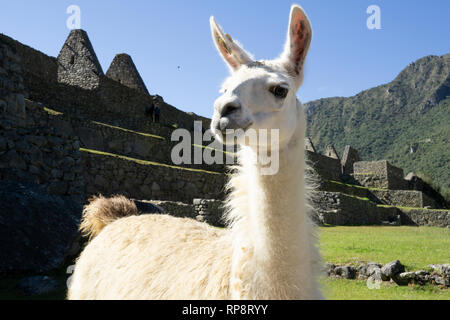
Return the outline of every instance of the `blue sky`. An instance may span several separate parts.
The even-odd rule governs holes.
[[[81,27],[87,31],[105,73],[116,53],[126,52],[131,55],[151,93],[163,96],[166,101],[180,109],[209,117],[212,113],[212,104],[217,97],[220,84],[229,72],[214,49],[209,28],[209,16],[214,15],[225,31],[237,39],[258,59],[269,59],[278,56],[284,44],[290,7],[293,1],[213,0],[193,1],[150,1],[136,0],[122,1],[52,0],[30,1],[20,0],[10,1],[2,0],[0,8],[0,32],[12,37],[51,56],[57,56],[69,31],[66,26],[68,5],[76,4],[81,8]],[[307,63],[304,83],[297,94],[302,102],[333,96],[351,96],[361,91],[390,81],[407,65],[417,59],[430,54],[439,55],[450,53],[450,0],[421,1],[405,0],[386,1],[372,0],[303,0],[297,2],[305,9],[312,23],[314,35]],[[369,30],[366,25],[368,5],[379,5],[381,12],[381,30]]]

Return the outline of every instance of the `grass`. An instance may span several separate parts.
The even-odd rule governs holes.
[[[44,112],[45,110],[48,114],[53,115],[62,115],[63,113],[57,111],[49,108],[48,107],[44,107]]]
[[[353,198],[364,201],[370,201],[370,199],[366,197],[361,197],[353,195],[345,194],[345,196]]]
[[[83,148],[80,148],[80,151],[83,152],[100,155],[118,158],[125,160],[130,161],[137,163],[141,165],[158,166],[163,167],[180,170],[190,171],[195,172],[213,174],[222,175],[222,173],[218,172],[210,171],[199,169],[189,168],[170,165],[167,164],[144,160],[133,158],[121,155],[95,150]]]
[[[450,263],[450,229],[427,227],[410,227],[404,226],[400,227],[380,226],[340,227],[320,227],[320,248],[324,261],[340,265],[347,264],[356,265],[358,261],[385,263],[398,259],[405,265],[407,270],[416,271],[420,269],[429,270],[428,264],[437,264]],[[417,285],[404,287],[400,287],[393,283],[383,282],[379,289],[369,289],[365,281],[330,278],[322,279],[323,291],[327,299],[340,300],[450,300],[450,290],[431,285],[421,286]]]
[[[132,130],[119,127],[103,123],[95,121],[92,121],[92,123],[103,126],[126,132],[132,133],[143,136],[148,137],[154,138],[162,140],[165,140],[165,138],[160,136],[147,133],[140,132]]]
[[[396,208],[400,209],[404,211],[419,210],[423,210],[430,211],[435,212],[433,211],[442,212],[450,212],[450,210],[448,209],[430,209],[418,207],[407,207],[401,206],[383,205],[377,204],[378,207],[391,208]]]
[[[378,289],[369,289],[365,281],[361,280],[349,280],[343,279],[327,278],[322,281],[323,290],[322,291],[327,299],[334,300],[450,300],[450,289],[442,289],[433,285],[419,286],[406,286],[402,287],[392,283],[387,282],[383,282]]]
[[[326,180],[330,183],[334,184],[343,185],[352,188],[368,190],[383,191],[388,191],[388,189],[381,188],[367,187],[357,185],[353,184],[348,184],[340,182],[333,180]]]
[[[407,270],[411,270],[428,269],[428,264],[437,264],[450,263],[450,229],[431,227],[412,227],[404,226],[400,227],[382,226],[361,226],[359,227],[324,227],[320,229],[320,250],[325,261],[337,264],[355,264],[359,261],[373,261],[379,263],[386,263],[398,259],[406,266]]]

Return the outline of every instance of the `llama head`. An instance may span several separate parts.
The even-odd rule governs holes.
[[[291,9],[287,38],[284,50],[280,57],[274,60],[255,61],[242,47],[220,28],[213,17],[210,18],[212,36],[216,47],[230,69],[231,74],[222,85],[222,95],[214,102],[214,114],[211,124],[211,128],[218,140],[224,143],[230,142],[229,136],[233,136],[232,141],[241,144],[250,144],[245,137],[248,131],[257,132],[264,128],[270,137],[271,129],[278,129],[280,147],[288,143],[297,128],[301,114],[300,105],[297,101],[296,93],[302,82],[303,76],[303,67],[312,37],[312,29],[308,19],[301,7],[293,5]]]

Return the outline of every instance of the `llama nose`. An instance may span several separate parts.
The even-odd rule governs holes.
[[[232,114],[239,110],[241,108],[240,104],[239,104],[235,102],[230,102],[232,103],[228,103],[223,106],[220,111],[220,117],[222,118],[227,117]]]

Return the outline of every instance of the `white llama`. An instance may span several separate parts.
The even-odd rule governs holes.
[[[211,127],[219,139],[230,129],[243,129],[237,139],[242,148],[239,154],[239,166],[229,182],[230,194],[227,202],[229,227],[221,230],[188,218],[177,218],[166,215],[137,215],[137,210],[132,202],[123,197],[96,198],[84,209],[81,230],[95,238],[87,245],[77,261],[68,295],[68,299],[321,299],[317,281],[320,260],[315,244],[314,228],[307,214],[304,148],[305,119],[301,105],[295,95],[302,81],[304,61],[311,41],[312,30],[306,14],[299,6],[294,5],[291,9],[287,40],[284,51],[276,60],[255,62],[230,36],[223,33],[211,16],[211,31],[217,48],[232,71],[231,76],[223,83],[223,95],[217,99]],[[257,153],[262,144],[250,144],[244,137],[243,130],[279,129],[279,148],[268,150],[279,153],[279,171],[272,175],[261,175],[262,164],[258,161]]]

